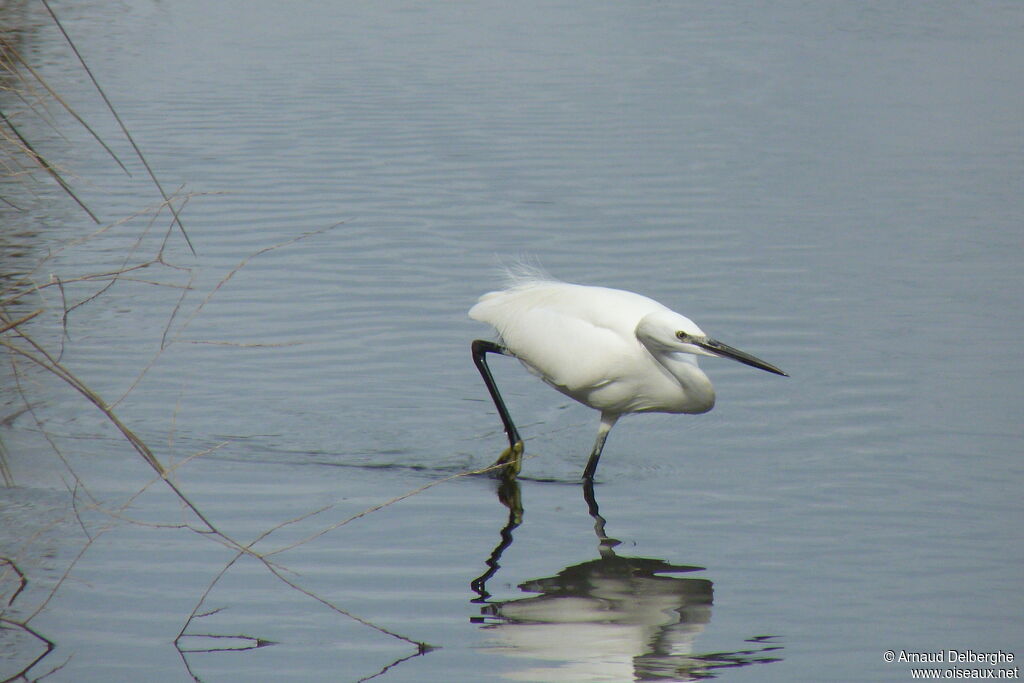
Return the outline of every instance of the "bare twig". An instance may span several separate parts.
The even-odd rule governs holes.
[[[16,576],[18,580],[18,587],[7,601],[7,607],[11,606],[28,583],[24,573],[22,572],[14,561],[6,557],[0,557],[0,564],[6,567],[3,573],[0,573],[0,581],[3,581],[8,570],[13,572]]]
[[[96,224],[100,222],[97,217],[74,192],[70,186],[51,164],[39,153],[35,149],[29,141],[23,137],[19,131],[3,112],[0,112],[0,118],[21,144],[27,155],[49,174],[60,186],[90,217]]]
[[[0,40],[4,52],[12,56],[19,65],[30,73],[37,83],[43,87],[51,97],[63,107],[93,138],[121,168],[126,174],[130,175],[128,169],[114,152],[106,143],[78,113],[63,99],[59,93],[49,86],[48,82],[23,58],[18,50],[8,41]],[[21,77],[19,69],[9,62],[6,66],[9,72],[16,73]],[[27,79],[21,78],[22,83],[27,85]]]
[[[36,274],[48,263],[64,252],[97,238],[142,216],[159,213],[167,206],[167,202],[162,202],[124,217],[112,223],[102,226],[91,233],[82,237],[65,241],[56,248],[49,251],[46,257],[40,259],[32,270],[22,275],[18,279],[6,284],[0,303],[0,307],[5,306],[51,287],[59,286],[64,281],[48,276],[45,283],[35,283]],[[186,268],[169,263],[159,255],[143,263],[150,265],[159,264],[175,270],[189,270]],[[206,196],[207,193],[190,193],[179,197],[182,201],[199,196]],[[85,280],[90,276],[84,275],[77,278],[70,278],[65,281],[71,283]],[[110,271],[112,277],[118,271]]]
[[[308,543],[356,520],[424,492],[439,485],[461,478],[486,474],[497,471],[505,467],[505,463],[496,463],[488,467],[460,472],[441,479],[435,480],[389,500],[373,506],[328,526],[314,534],[300,540],[260,554],[263,557],[269,557],[295,548]],[[277,529],[277,526],[261,536],[257,541],[261,540]],[[322,509],[303,516],[299,519],[310,517],[323,511]],[[535,454],[523,456],[525,460],[538,456]]]
[[[8,331],[24,323],[42,313],[42,309],[37,309],[37,310],[15,321],[7,322],[2,320],[2,315],[0,315],[0,334]]]
[[[40,633],[29,625],[28,620],[15,620],[4,617],[0,617],[0,623],[5,628],[9,628],[19,630],[30,635],[45,645],[45,649],[24,667],[3,681],[5,683],[24,678],[28,672],[53,651],[55,647],[55,643],[45,636]]]
[[[175,221],[191,252],[195,255],[196,251],[181,221],[177,211],[171,202],[166,192],[124,123],[77,48],[75,44],[50,6],[48,0],[40,0],[74,53],[76,57],[116,121],[163,198],[174,217]]]
[[[77,473],[60,450],[50,434],[44,427],[43,421],[37,413],[37,406],[30,399],[25,388],[22,383],[22,379],[17,362],[17,356],[9,353],[9,360],[12,370],[12,377],[15,383],[16,390],[23,403],[23,408],[15,414],[22,414],[26,413],[31,417],[40,433],[60,460],[65,468],[71,475],[75,481],[74,490],[82,489],[91,497],[88,489],[81,480]]]
[[[254,259],[262,255],[327,232],[341,226],[345,222],[339,222],[327,227],[304,233],[276,244],[259,249],[245,257],[224,276],[216,284],[176,329],[172,326],[183,308],[188,292],[193,289],[194,274],[190,275],[189,282],[184,288],[165,325],[159,348],[142,369],[125,392],[112,403],[112,407],[118,406],[142,380],[168,347],[177,342],[182,342],[181,335],[211,300],[234,276]],[[240,346],[240,344],[212,342],[201,342],[193,341],[192,343],[208,343],[222,345]],[[278,345],[292,345],[287,342]],[[253,344],[248,346],[265,346]]]
[[[7,451],[1,439],[0,441],[0,479],[2,479],[4,487],[12,487],[14,484],[14,478],[7,461]]]
[[[323,234],[345,224],[343,220],[327,227],[307,232],[270,246],[259,249],[245,257],[220,280],[194,310],[179,328],[178,333],[180,335],[218,292],[224,286],[241,270],[256,257],[291,245],[309,238]],[[167,336],[165,333],[165,341],[161,346],[166,345]]]

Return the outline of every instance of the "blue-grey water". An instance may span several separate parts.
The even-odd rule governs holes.
[[[0,7],[20,52],[124,160],[129,177],[52,101],[51,128],[8,91],[0,99],[109,229],[102,231],[44,175],[1,183],[0,233],[4,283],[27,273],[45,289],[6,309],[10,317],[46,309],[25,328],[109,404],[174,472],[173,482],[223,535],[268,552],[267,565],[218,543],[93,405],[23,357],[4,352],[0,439],[15,486],[0,490],[0,552],[27,575],[26,589],[1,565],[0,676],[14,676],[46,650],[42,641],[12,623],[24,622],[55,646],[26,675],[54,681],[626,681],[630,680],[817,681],[910,680],[912,666],[883,653],[1024,652],[1023,290],[1024,286],[1024,8],[1019,3],[465,2],[50,2],[167,191],[190,195],[180,216],[198,253],[193,257],[167,212],[130,217],[161,202],[157,190],[41,4],[13,2]],[[488,477],[448,477],[490,464],[505,445],[499,421],[468,355],[470,340],[491,334],[465,315],[479,295],[501,285],[500,263],[531,258],[562,279],[641,291],[696,320],[706,332],[788,370],[788,380],[722,360],[702,360],[719,393],[715,411],[701,416],[644,415],[623,419],[610,436],[592,497],[578,484],[598,418],[501,357],[491,363],[525,439],[528,458],[518,491],[500,491]],[[75,279],[154,259],[168,234],[162,260],[127,276],[62,319],[62,310],[97,293],[102,283]],[[343,524],[349,517],[434,483],[430,488]]]

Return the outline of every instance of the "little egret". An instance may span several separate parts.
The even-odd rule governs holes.
[[[523,444],[487,365],[487,352],[515,357],[531,372],[558,391],[601,413],[597,436],[583,475],[585,480],[592,480],[609,431],[623,414],[640,412],[705,413],[715,405],[715,392],[710,380],[698,366],[697,355],[728,358],[778,375],[789,376],[777,367],[707,336],[692,320],[643,295],[623,290],[566,283],[529,268],[511,274],[508,288],[484,294],[469,312],[470,318],[492,325],[498,335],[498,343],[476,339],[472,344],[473,360],[486,385],[500,417],[510,445],[495,464],[503,464],[505,477],[515,477],[520,469]]]

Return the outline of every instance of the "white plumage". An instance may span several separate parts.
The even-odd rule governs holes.
[[[650,411],[701,413],[714,406],[714,390],[697,366],[695,355],[665,350],[638,337],[637,328],[645,316],[665,320],[668,326],[702,336],[703,332],[691,321],[651,299],[628,291],[578,285],[555,281],[531,279],[519,282],[509,289],[485,294],[469,312],[470,317],[494,326],[503,345],[532,372],[556,389],[582,403],[598,410],[621,413]],[[695,387],[692,393],[683,391],[683,382]]]
[[[511,276],[509,288],[484,294],[468,313],[471,318],[491,325],[499,334],[499,346],[483,347],[487,342],[474,343],[474,355],[509,434],[510,448],[503,457],[516,458],[517,436],[487,369],[483,353],[498,352],[516,357],[531,371],[560,392],[601,412],[601,424],[585,477],[591,478],[609,429],[622,414],[638,412],[703,413],[713,408],[715,400],[713,385],[697,364],[696,355],[728,357],[777,374],[786,374],[772,365],[708,337],[694,322],[650,298],[624,290],[578,285],[556,280],[537,271],[526,270]]]

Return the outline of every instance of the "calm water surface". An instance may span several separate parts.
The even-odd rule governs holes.
[[[1024,192],[1024,10],[1015,2],[903,5],[844,3],[397,3],[127,2],[53,4],[167,190],[194,193],[182,214],[198,255],[172,230],[165,259],[185,270],[155,264],[72,312],[61,344],[59,291],[47,289],[33,332],[109,403],[175,472],[177,486],[225,534],[268,552],[277,572],[185,527],[197,521],[98,413],[65,387],[19,361],[14,369],[36,412],[27,414],[6,359],[0,434],[17,487],[0,490],[0,547],[30,578],[4,617],[26,620],[56,646],[29,674],[55,681],[158,680],[604,681],[721,679],[731,681],[909,680],[910,664],[883,662],[884,651],[1008,651],[1024,658],[1024,540],[1021,317]],[[695,319],[711,334],[787,369],[789,380],[723,361],[701,361],[718,388],[719,405],[707,416],[639,416],[623,420],[610,438],[592,496],[578,485],[597,416],[548,389],[512,361],[492,362],[531,455],[518,490],[501,491],[486,477],[448,477],[489,464],[503,447],[501,427],[469,358],[469,340],[488,333],[464,315],[479,294],[500,285],[499,262],[526,255],[563,279],[640,290]],[[53,113],[67,140],[26,119],[26,131],[76,175],[75,188],[106,225],[158,203],[160,197],[40,6],[11,4],[20,50],[127,161],[129,178],[61,113]],[[0,207],[4,277],[29,271],[51,250],[96,228],[47,181],[1,186],[24,210]],[[34,278],[62,277],[69,302],[89,297],[100,285],[69,280],[152,257],[171,225],[167,213],[129,220],[47,261]],[[14,675],[42,651],[39,640],[8,628],[0,632],[1,675]],[[420,493],[341,525],[351,516],[434,483]],[[2,575],[5,602],[17,587],[11,572]]]

